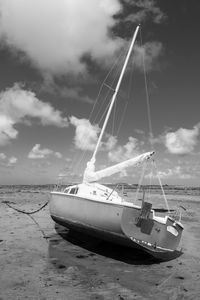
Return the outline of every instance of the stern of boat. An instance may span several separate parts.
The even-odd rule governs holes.
[[[159,253],[171,253],[177,250],[181,238],[183,227],[181,223],[166,215],[165,217],[156,217],[153,210],[151,208],[151,204],[145,201],[145,205],[140,210],[133,208],[128,207],[124,207],[122,215],[121,225],[122,230],[127,237],[132,240],[133,243],[142,248],[146,251],[159,258]]]

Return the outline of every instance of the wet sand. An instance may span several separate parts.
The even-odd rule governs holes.
[[[156,262],[150,257],[136,250],[121,247],[90,238],[81,234],[71,234],[64,227],[54,224],[49,215],[48,206],[33,216],[38,225],[28,216],[17,212],[6,206],[2,201],[10,201],[13,206],[28,211],[37,209],[48,200],[48,192],[12,190],[0,194],[0,300],[29,299],[61,299],[66,300],[93,299],[115,299],[119,300],[132,299],[199,299],[200,291],[200,196],[168,194],[170,208],[180,205],[185,207],[187,211],[183,210],[182,221],[185,228],[180,246],[182,253],[175,259],[161,263]]]

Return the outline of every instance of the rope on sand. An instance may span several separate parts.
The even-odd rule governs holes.
[[[6,200],[1,202],[7,205],[7,206],[18,212],[23,213],[29,215],[35,214],[36,213],[40,211],[45,207],[46,207],[49,202],[48,200],[43,206],[42,206],[38,209],[34,211],[29,212],[22,210],[19,209],[14,207],[15,206],[13,206],[9,204],[11,202]]]
[[[28,212],[17,208],[9,204],[9,201],[5,200],[1,202],[5,204],[8,206],[8,207],[20,213],[26,214],[29,218],[30,217],[37,226],[45,239],[47,240],[48,238],[43,230],[40,226],[38,222],[36,221],[32,215],[33,214],[34,214],[40,211],[45,207],[48,205],[49,201],[48,201],[38,209],[34,211]]]

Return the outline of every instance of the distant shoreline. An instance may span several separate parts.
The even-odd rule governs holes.
[[[17,187],[21,188],[35,187],[41,187],[41,188],[45,187],[49,187],[53,188],[56,186],[66,186],[75,185],[79,183],[68,183],[60,185],[55,183],[54,185],[53,183],[51,184],[9,184],[4,184],[0,185],[0,190],[1,188],[10,187]],[[163,184],[163,187],[168,190],[172,189],[173,190],[188,190],[186,189],[193,190],[200,190],[200,186],[189,186],[177,185],[173,185]],[[138,185],[138,184],[117,183],[104,183],[104,185],[111,187],[117,187],[115,186],[122,187],[122,186],[126,189],[137,189]],[[145,184],[147,185],[141,185],[141,188],[147,188],[156,189],[160,189],[160,185],[154,185],[156,184],[151,185]]]

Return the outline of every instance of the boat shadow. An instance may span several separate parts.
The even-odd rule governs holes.
[[[77,246],[86,250],[90,252],[94,255],[98,255],[113,259],[122,262],[133,265],[147,265],[158,264],[164,261],[169,261],[179,257],[182,253],[181,251],[177,251],[165,257],[164,259],[160,260],[153,258],[151,255],[140,249],[132,248],[124,246],[101,240],[101,239],[85,234],[85,233],[69,230],[61,225],[55,223],[55,229],[58,235],[64,240],[68,242],[72,245]]]

